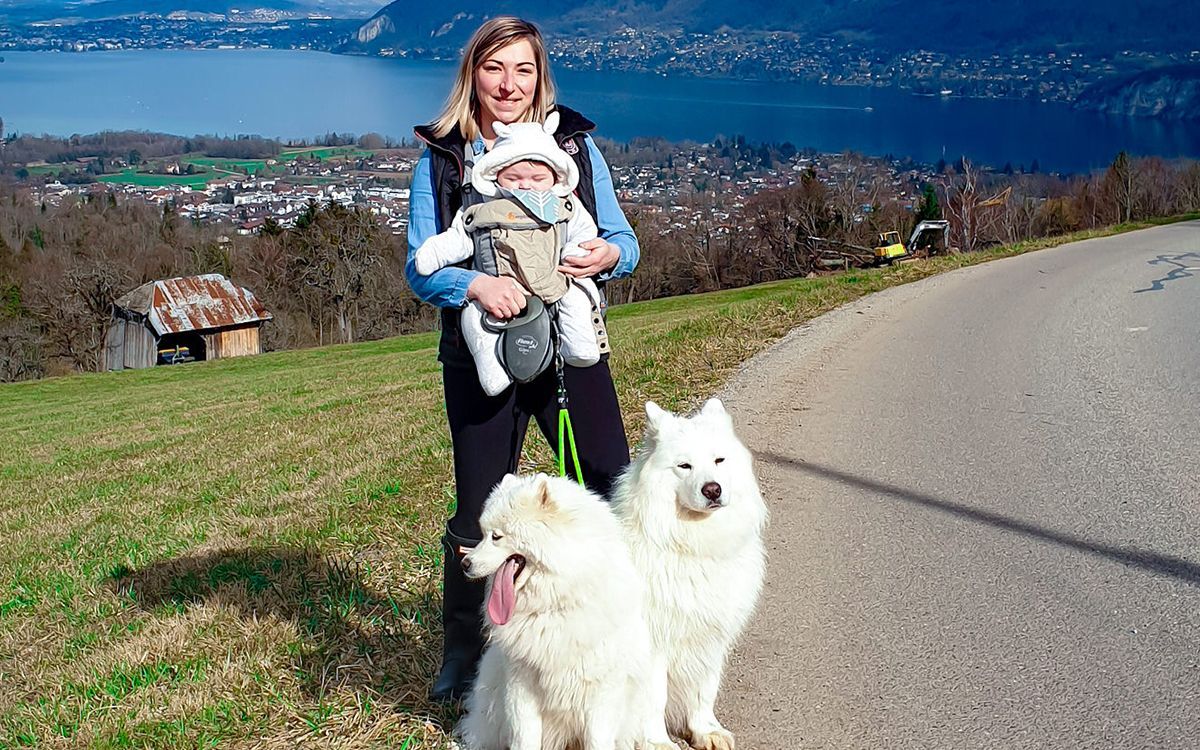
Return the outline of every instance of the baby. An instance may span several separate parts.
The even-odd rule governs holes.
[[[595,364],[608,347],[597,285],[589,278],[576,279],[558,270],[562,257],[587,254],[578,245],[599,235],[595,221],[571,195],[580,177],[573,161],[552,138],[559,117],[553,112],[545,123],[494,124],[497,139],[492,150],[478,159],[470,175],[475,190],[491,200],[459,209],[448,229],[424,242],[414,256],[416,272],[426,276],[448,265],[474,257],[474,268],[494,275],[510,277],[556,312],[559,351],[565,363],[580,367]],[[498,395],[513,382],[497,353],[503,321],[492,320],[475,300],[461,312],[461,329],[476,366],[480,382],[487,395]]]

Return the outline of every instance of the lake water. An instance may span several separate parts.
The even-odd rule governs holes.
[[[1023,101],[919,97],[890,89],[748,82],[559,70],[556,75],[561,101],[599,122],[599,134],[619,140],[647,136],[708,141],[718,134],[741,134],[750,140],[786,141],[824,151],[853,150],[873,155],[911,156],[927,163],[966,155],[978,163],[1028,165],[1036,159],[1043,170],[1082,171],[1107,165],[1120,149],[1139,155],[1200,157],[1200,128],[1183,124],[1078,112],[1066,105]],[[258,134],[270,137],[312,137],[332,131],[360,134],[373,131],[398,138],[411,135],[411,125],[429,120],[439,108],[456,70],[453,63],[342,56],[306,51],[252,50],[137,50],[87,53],[6,52],[0,67],[0,113],[8,132],[68,134],[123,129],[141,129],[180,134]]]

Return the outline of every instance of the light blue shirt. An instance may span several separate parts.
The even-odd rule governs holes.
[[[433,187],[429,152],[427,148],[414,167],[411,187],[408,235],[408,251],[405,273],[410,287],[420,299],[440,307],[464,307],[467,303],[467,289],[479,271],[451,266],[443,267],[427,277],[417,274],[415,267],[415,252],[425,240],[444,229],[440,225]],[[618,247],[621,253],[617,263],[610,271],[597,275],[597,281],[626,277],[632,274],[640,259],[640,248],[636,237],[617,200],[609,167],[590,136],[585,136],[593,173],[593,183],[596,199],[596,221],[602,238]],[[475,156],[481,155],[485,148],[480,137],[473,145]]]

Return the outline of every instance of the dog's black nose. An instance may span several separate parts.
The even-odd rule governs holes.
[[[469,573],[472,566],[471,559],[465,556],[461,558],[461,565],[462,569],[465,573]]]
[[[705,498],[709,500],[710,506],[716,503],[722,495],[722,487],[716,482],[709,482],[704,484],[701,491]]]

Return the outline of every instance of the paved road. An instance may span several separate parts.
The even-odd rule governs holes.
[[[1200,748],[1200,222],[1083,242],[964,270],[877,295],[806,326],[749,366],[724,394],[754,452],[772,510],[768,585],[758,613],[729,670],[721,709],[743,748]]]

